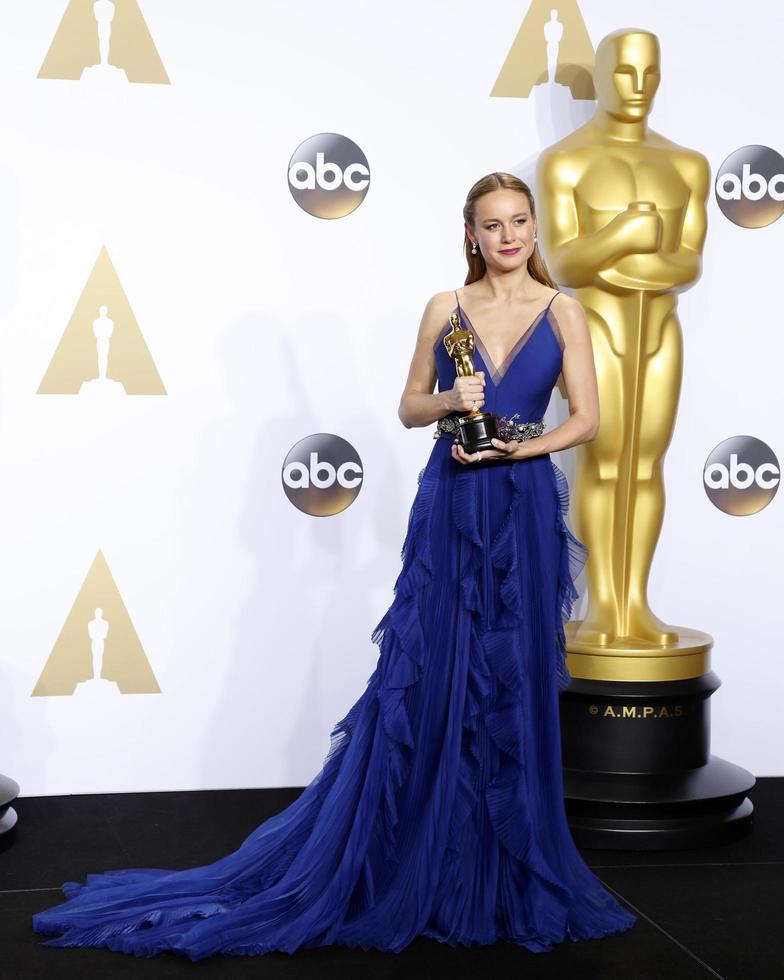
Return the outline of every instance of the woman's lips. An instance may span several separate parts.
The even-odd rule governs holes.
[[[503,254],[511,255],[515,254],[520,251],[521,247],[515,248],[498,250]]]

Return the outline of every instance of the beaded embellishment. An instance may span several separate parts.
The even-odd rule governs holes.
[[[514,441],[524,441],[541,435],[545,428],[544,419],[534,422],[519,423],[514,420],[519,419],[519,412],[508,418],[503,416],[497,417],[498,437],[505,442]],[[449,434],[456,436],[458,432],[458,418],[447,416],[438,420],[436,424],[437,428],[433,438],[438,438],[442,435]]]

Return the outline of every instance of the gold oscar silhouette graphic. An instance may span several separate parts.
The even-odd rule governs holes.
[[[84,396],[165,395],[166,391],[108,252],[104,246],[100,252],[40,385],[37,394],[78,394]]]
[[[159,686],[102,551],[98,551],[69,613],[34,689],[32,696],[70,696],[78,691],[88,697],[109,693],[121,694],[160,693]]]
[[[576,0],[555,3],[551,0],[533,0],[518,31],[491,92],[491,96],[526,98],[530,96],[534,86],[546,83],[567,87],[574,99],[589,100],[594,98],[592,75],[594,60],[593,48]]]
[[[137,0],[70,0],[37,77],[45,79],[82,80],[104,84],[135,82],[169,84],[169,79],[138,4]]]
[[[647,120],[661,75],[657,36],[641,30],[619,30],[605,37],[597,47],[594,76],[598,107],[592,120],[541,153],[536,177],[542,208],[539,225],[550,265],[559,283],[572,289],[588,315],[599,385],[601,424],[596,439],[577,447],[578,468],[572,493],[576,532],[590,550],[586,570],[590,602],[584,620],[567,624],[568,668],[574,681],[562,699],[562,717],[568,798],[583,816],[571,827],[586,846],[686,846],[711,843],[747,831],[753,807],[744,797],[755,781],[745,770],[709,755],[708,697],[721,683],[708,667],[712,637],[696,628],[666,624],[651,611],[647,598],[649,572],[664,513],[663,458],[672,436],[682,377],[682,339],[676,296],[700,278],[710,174],[705,156],[676,144],[648,128]],[[664,819],[665,804],[642,775],[677,771],[670,801],[684,804],[678,814]],[[626,808],[627,825],[620,817],[585,816],[588,798],[607,816],[613,801],[639,801],[640,809]],[[685,767],[697,773],[691,780],[682,776]],[[604,770],[603,795],[596,789]],[[613,790],[608,773],[618,775]]]

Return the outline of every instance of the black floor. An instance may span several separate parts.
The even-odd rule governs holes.
[[[334,947],[257,957],[214,957],[195,963],[169,953],[147,960],[105,950],[44,948],[29,926],[32,912],[59,902],[61,881],[83,880],[86,874],[120,867],[182,868],[208,863],[236,848],[257,824],[295,799],[298,790],[219,791],[25,798],[18,801],[19,824],[11,847],[0,853],[0,980],[53,977],[109,980],[180,977],[258,977],[330,980],[382,980],[393,977],[408,980],[488,980],[556,978],[588,980],[693,980],[712,977],[727,980],[771,980],[784,977],[784,833],[784,778],[759,778],[752,794],[755,810],[752,833],[740,842],[708,849],[651,853],[584,851],[584,857],[596,874],[640,918],[631,930],[619,936],[559,945],[551,953],[537,954],[503,942],[487,947],[455,948],[420,938],[399,955]]]

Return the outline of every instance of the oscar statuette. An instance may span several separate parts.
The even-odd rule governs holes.
[[[663,621],[648,602],[649,576],[665,510],[663,461],[674,430],[683,372],[683,341],[677,297],[700,278],[711,170],[704,155],[670,140],[647,126],[661,72],[659,39],[648,30],[622,29],[605,36],[597,47],[593,80],[598,104],[593,118],[541,154],[536,173],[541,206],[539,227],[549,265],[561,287],[570,288],[586,312],[596,367],[601,417],[596,438],[579,446],[572,507],[577,533],[591,554],[585,568],[589,600],[583,618],[565,624],[571,685],[562,693],[560,709],[566,807],[573,836],[578,846],[640,850],[708,846],[739,838],[750,830],[753,806],[747,795],[756,782],[751,772],[710,752],[710,698],[722,682],[711,668],[712,635],[691,625]]]
[[[498,428],[496,416],[490,412],[485,412],[474,409],[467,414],[458,418],[457,440],[468,454],[495,448],[491,440],[498,437]],[[458,312],[453,312],[448,319],[453,329],[442,339],[448,354],[454,360],[457,375],[462,377],[476,375],[472,356],[474,349],[474,337],[471,331],[463,327]]]

